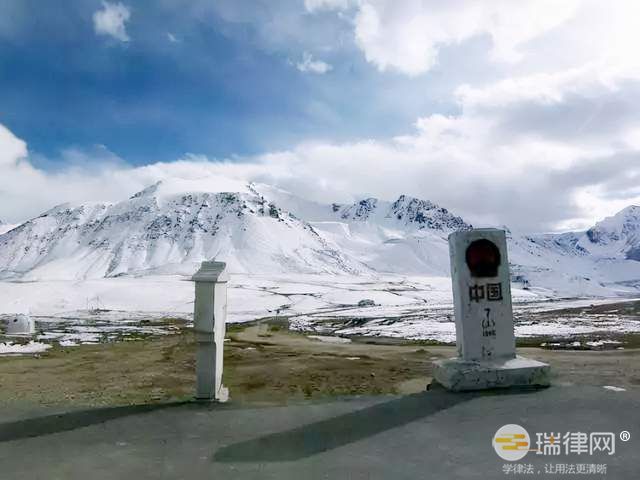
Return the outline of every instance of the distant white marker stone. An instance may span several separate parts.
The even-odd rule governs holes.
[[[222,385],[223,367],[223,349],[226,326],[227,306],[227,289],[228,275],[225,269],[226,264],[222,262],[203,262],[200,269],[192,278],[195,284],[194,327],[197,342],[196,367],[197,384],[196,389],[196,399],[206,401],[214,401],[225,402],[228,398],[228,390]]]
[[[17,314],[11,317],[7,321],[6,335],[31,335],[35,333],[35,323],[33,319],[28,315],[24,314]]]
[[[434,378],[446,388],[456,391],[475,390],[516,386],[549,386],[550,366],[544,363],[516,356],[508,258],[505,232],[497,229],[475,229],[468,231],[453,232],[449,237],[449,241],[458,357],[434,362]]]

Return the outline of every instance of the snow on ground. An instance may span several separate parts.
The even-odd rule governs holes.
[[[357,308],[325,313],[321,312],[297,316],[291,320],[291,328],[295,330],[310,331],[320,334],[346,336],[356,335],[378,337],[404,338],[414,340],[424,340],[442,343],[455,343],[455,323],[451,305],[435,307],[405,307],[385,308],[383,316],[373,308],[370,312]],[[608,315],[595,315],[591,314],[566,316],[550,313],[546,315],[540,302],[534,305],[522,304],[514,304],[515,334],[517,338],[538,337],[567,338],[590,337],[585,341],[572,346],[579,347],[597,348],[620,343],[605,337],[612,334],[640,333],[640,322],[638,318],[614,314]],[[571,301],[567,300],[562,302],[546,303],[546,311],[583,306],[584,300]]]
[[[626,389],[622,387],[612,386],[603,386],[604,389],[617,392],[622,392],[626,391]]]
[[[631,333],[640,332],[640,321],[616,316],[604,317],[596,316],[580,317],[576,316],[566,317],[560,316],[551,321],[543,321],[523,322],[516,324],[516,335],[519,337],[536,337],[540,336],[540,332],[548,332],[548,334],[556,336],[568,336],[610,331],[618,333]]]
[[[316,340],[327,343],[349,343],[352,341],[351,340],[347,338],[334,336],[312,335],[308,335],[307,339],[308,338]]]
[[[315,334],[344,336],[355,335],[383,336],[427,340],[450,343],[455,341],[450,279],[446,277],[388,275],[366,276],[293,274],[289,275],[232,275],[229,284],[228,322],[244,322],[266,317],[283,316],[290,318],[291,328]],[[0,282],[0,320],[9,318],[11,313],[29,313],[34,317],[38,333],[35,340],[67,346],[174,333],[178,328],[175,321],[188,322],[192,320],[194,285],[187,277],[175,275],[139,277],[122,277],[77,281]],[[517,337],[566,336],[612,331],[624,333],[640,331],[640,322],[612,315],[588,316],[565,315],[561,317],[545,316],[531,321],[527,314],[542,314],[546,311],[585,306],[620,300],[599,298],[557,299],[547,290],[524,290],[513,287],[516,322],[515,329]],[[596,335],[590,342],[605,341]]]
[[[229,284],[229,322],[243,322],[278,314],[299,314],[353,306],[361,300],[373,300],[378,311],[404,305],[426,305],[451,304],[450,279],[443,277],[407,277],[391,275],[376,277],[371,277],[295,274],[297,275],[267,276],[233,275]],[[16,313],[25,311],[35,316],[49,316],[54,317],[77,316],[79,311],[98,309],[109,310],[113,320],[134,316],[141,312],[163,316],[190,317],[193,309],[194,284],[187,277],[167,275],[168,276],[123,277],[76,281],[0,282],[0,313]]]
[[[39,342],[31,341],[26,344],[18,344],[11,342],[4,342],[0,343],[0,355],[15,354],[27,354],[40,353],[52,347],[47,344]]]

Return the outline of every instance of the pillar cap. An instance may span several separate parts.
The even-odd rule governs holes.
[[[463,230],[455,231],[449,234],[449,239],[459,237],[474,238],[482,238],[486,236],[505,234],[506,236],[506,232],[504,229],[496,228],[473,228],[469,230]]]
[[[193,275],[192,280],[198,282],[202,282],[223,283],[228,281],[229,276],[226,270],[226,262],[206,261],[201,264],[200,269]]]

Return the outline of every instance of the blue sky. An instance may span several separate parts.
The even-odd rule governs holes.
[[[21,0],[10,8],[0,45],[0,121],[18,136],[28,140],[31,152],[46,157],[50,162],[63,161],[62,152],[70,147],[88,149],[100,144],[133,164],[172,160],[188,152],[219,158],[248,155],[286,148],[305,139],[329,139],[338,141],[368,137],[389,137],[405,132],[419,116],[432,111],[448,113],[458,108],[443,91],[448,89],[436,80],[443,73],[434,72],[430,79],[414,78],[391,72],[382,73],[363,59],[351,41],[348,22],[329,12],[309,13],[302,2],[234,2],[244,7],[226,7],[220,2],[202,2],[201,8],[189,9],[179,2],[133,1],[125,5],[131,16],[124,22],[126,42],[107,34],[97,34],[92,15],[105,9],[101,1],[80,0],[65,2],[64,9],[56,2]],[[283,16],[282,39],[266,40],[262,23],[279,15]],[[301,71],[295,66],[307,56],[331,65],[331,70],[323,74]],[[305,39],[286,32],[286,28],[312,31]]]
[[[504,225],[523,231],[577,230],[640,200],[640,58],[635,50],[640,38],[635,19],[640,16],[640,4],[632,0],[619,0],[606,4],[598,0],[496,0],[488,3],[469,0],[71,0],[60,2],[33,0],[3,0],[0,4],[0,220],[19,222],[61,202],[116,201],[168,176],[187,178],[211,175],[267,182],[319,202],[350,201],[365,195],[391,199],[403,193],[433,200],[478,225]]]

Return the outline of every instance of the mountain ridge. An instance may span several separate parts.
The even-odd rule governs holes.
[[[384,273],[444,276],[449,274],[447,235],[454,231],[473,228],[463,218],[429,200],[401,194],[394,202],[366,196],[351,203],[322,204],[304,199],[269,185],[212,179],[172,180],[156,182],[120,202],[87,202],[80,205],[60,204],[0,236],[0,279],[70,279],[111,277],[125,275],[174,274],[190,275],[201,261],[214,258],[227,262],[231,271],[238,273],[303,273],[372,275]],[[615,215],[602,220],[586,231],[558,234],[522,235],[508,234],[510,261],[514,278],[529,286],[546,286],[561,291],[603,292],[608,289],[623,293],[640,290],[640,206],[630,206]]]

